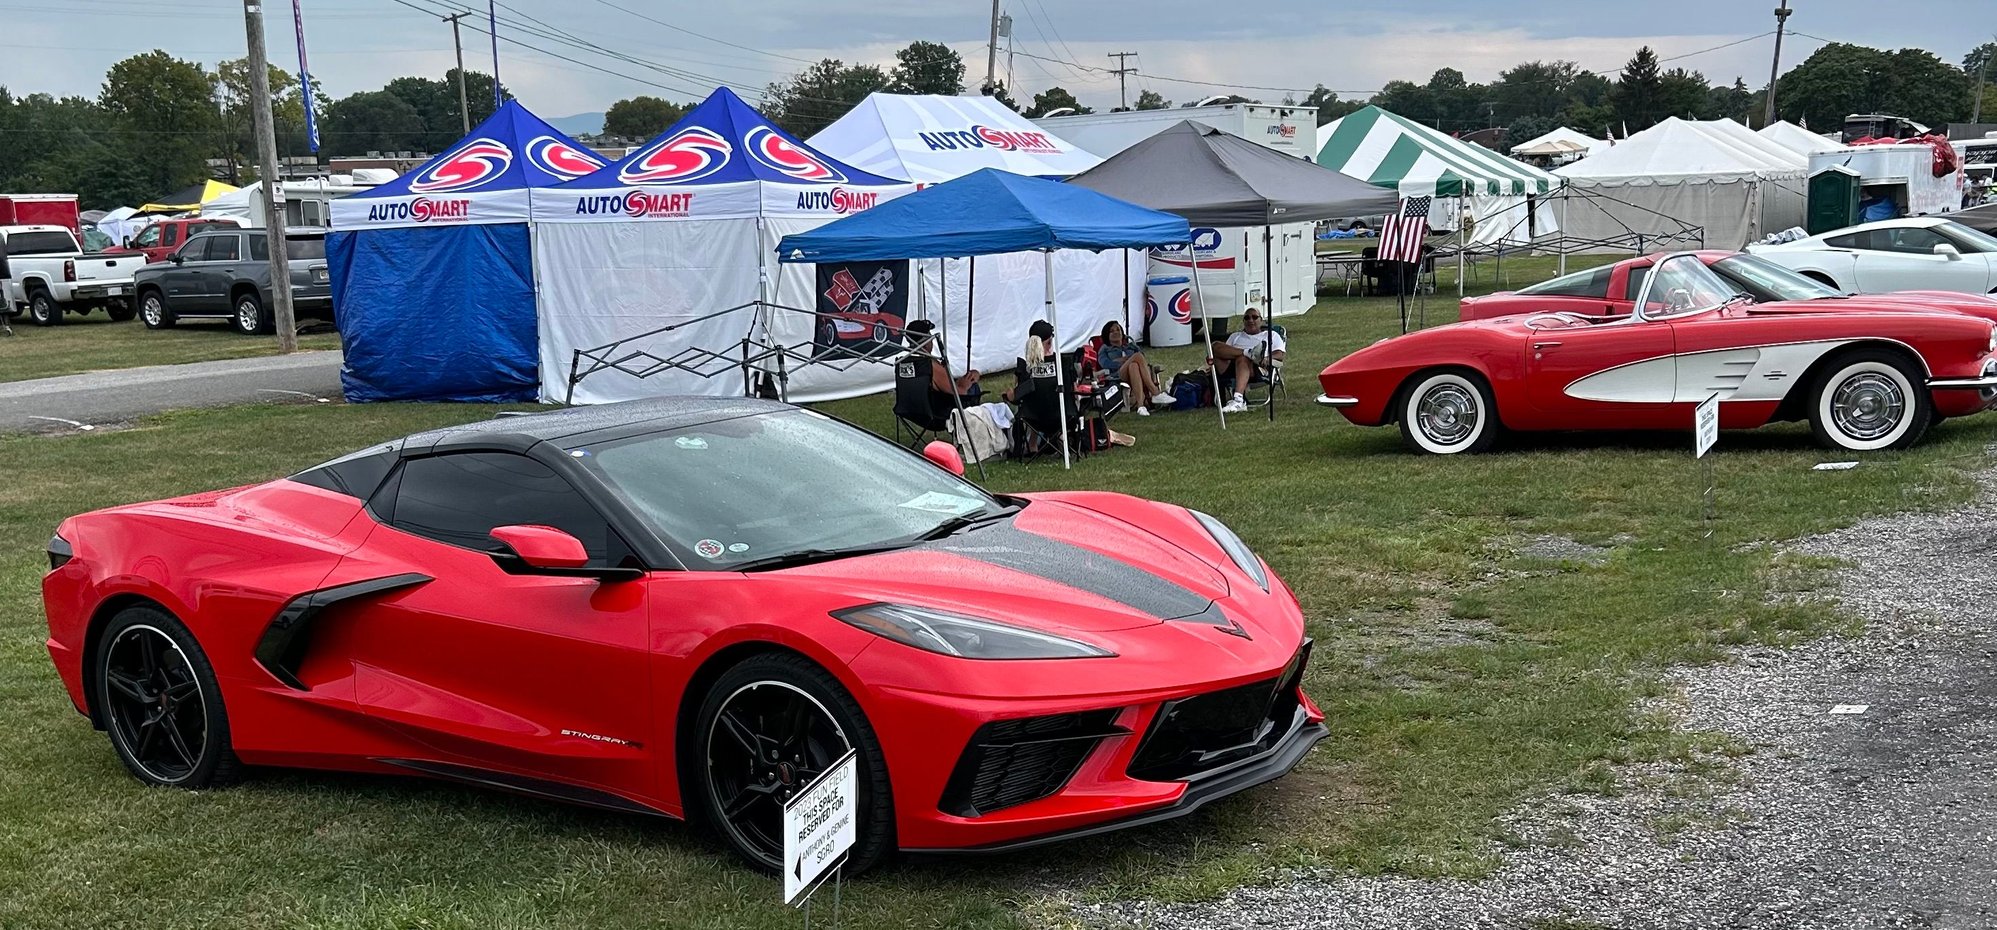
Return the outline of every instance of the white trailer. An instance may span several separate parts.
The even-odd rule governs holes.
[[[1270,317],[1306,313],[1315,303],[1314,223],[1298,223],[1263,227],[1194,230],[1201,289],[1206,298],[1205,316],[1228,317],[1254,306]],[[1108,158],[1183,120],[1217,128],[1271,149],[1305,159],[1313,159],[1319,145],[1315,107],[1250,104],[1225,104],[1039,118],[1033,122],[1056,136],[1099,157]],[[1154,249],[1149,267],[1152,276],[1189,274],[1193,262],[1184,246]],[[1273,261],[1274,275],[1265,269]]]
[[[1903,216],[1921,216],[1953,212],[1961,208],[1964,176],[1961,168],[1938,177],[1934,173],[1935,150],[1929,145],[1903,143],[1850,146],[1810,155],[1809,172],[1811,176],[1831,166],[1842,166],[1859,173],[1861,186],[1869,194],[1876,192],[1893,196]]]

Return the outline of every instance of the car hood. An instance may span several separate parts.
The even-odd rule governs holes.
[[[1052,632],[1111,632],[1204,615],[1230,592],[1228,578],[1203,556],[1122,519],[1057,500],[1038,500],[1014,517],[904,549],[807,565],[771,573],[861,603],[879,601],[934,607]]]
[[[1901,314],[1936,312],[1968,314],[1988,320],[1997,320],[1997,301],[1973,295],[1936,292],[1902,292],[1890,294],[1829,297],[1810,300],[1774,302],[1744,305],[1748,315],[1780,315],[1847,314],[1857,312]]]

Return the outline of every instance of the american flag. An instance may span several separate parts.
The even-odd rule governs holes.
[[[1432,200],[1431,196],[1405,197],[1398,212],[1383,218],[1377,260],[1414,263],[1421,261],[1421,251],[1428,228],[1427,223]]]

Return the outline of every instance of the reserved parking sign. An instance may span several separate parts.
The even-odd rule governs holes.
[[[827,871],[841,861],[857,840],[857,765],[855,751],[850,750],[809,786],[786,802],[783,812],[784,845],[783,872],[785,904],[793,903]]]

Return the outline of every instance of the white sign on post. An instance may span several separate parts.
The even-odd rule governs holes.
[[[1717,442],[1719,431],[1719,394],[1713,394],[1697,406],[1695,413],[1695,458],[1703,458]]]
[[[783,860],[784,902],[793,903],[829,869],[838,864],[857,839],[857,763],[855,751],[849,749],[829,770],[785,803],[783,811],[784,849]]]

